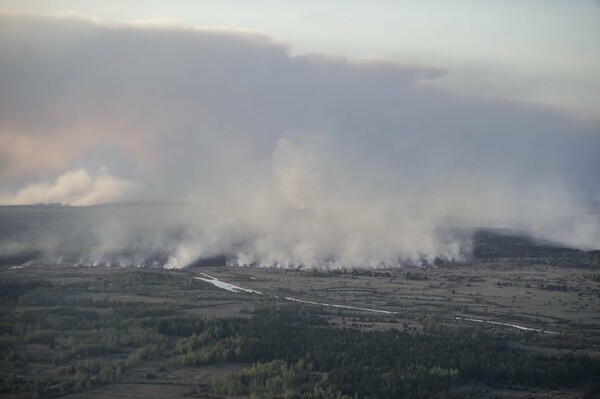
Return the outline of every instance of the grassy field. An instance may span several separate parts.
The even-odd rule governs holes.
[[[221,320],[256,320],[256,309],[290,305],[311,323],[316,319],[320,328],[363,331],[367,340],[377,339],[386,331],[407,332],[409,337],[459,337],[479,331],[523,356],[559,356],[583,354],[596,358],[600,352],[600,287],[595,269],[575,267],[568,268],[532,263],[529,267],[504,259],[426,268],[353,271],[330,271],[247,268],[215,266],[180,270],[28,266],[21,268],[3,267],[0,271],[2,290],[2,397],[198,397],[226,397],[214,384],[220,378],[233,378],[229,372],[243,370],[260,359],[222,352],[210,355],[178,351],[184,341]],[[493,383],[462,378],[458,376],[445,390],[445,395],[460,397],[535,397],[578,397],[594,391],[595,378],[553,386],[522,383]],[[205,274],[242,287],[260,291],[263,295],[226,291],[194,278]],[[380,313],[318,305],[291,303],[283,297],[316,302],[384,310],[394,313]],[[217,348],[244,334],[235,329],[234,335],[214,337],[204,349]],[[315,370],[316,375],[310,389],[323,385],[322,370]],[[504,323],[548,332],[526,331],[499,323]],[[178,332],[169,324],[174,318],[179,319]]]
[[[418,268],[340,272],[247,268],[203,268],[202,271],[220,279],[273,296],[285,296],[314,301],[393,311],[397,313],[393,327],[398,328],[398,322],[420,327],[429,318],[449,325],[462,324],[456,317],[481,319],[515,324],[558,333],[552,339],[566,341],[576,336],[586,342],[585,350],[596,350],[600,348],[595,338],[600,336],[600,284],[591,277],[595,273],[586,268],[566,268],[543,265],[519,266],[504,260],[435,268]],[[362,317],[386,319],[390,317],[362,313]],[[373,328],[386,328],[380,323],[371,323]],[[194,275],[195,270],[185,272]]]

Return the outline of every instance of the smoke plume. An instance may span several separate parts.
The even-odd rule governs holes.
[[[33,243],[56,256],[80,247],[93,264],[111,263],[109,257],[141,265],[144,252],[155,254],[158,264],[182,268],[199,259],[225,255],[233,263],[243,265],[334,267],[373,267],[431,263],[437,258],[463,259],[471,255],[470,231],[477,226],[518,229],[546,241],[588,250],[600,248],[600,224],[594,203],[600,196],[600,127],[577,121],[558,110],[505,101],[461,96],[435,89],[426,83],[453,71],[386,60],[356,60],[317,54],[291,56],[287,44],[258,33],[153,24],[105,24],[80,18],[0,15],[0,181],[4,204],[52,203],[90,205],[124,200],[175,201],[186,204],[166,207],[91,207],[78,219],[89,233],[50,239],[38,228]],[[34,232],[24,227],[21,235],[6,238],[2,248],[16,248]]]
[[[42,203],[56,203],[64,205],[85,206],[117,201],[125,199],[132,194],[135,187],[134,183],[113,177],[106,168],[102,168],[95,174],[90,174],[86,169],[79,169],[66,172],[51,182],[31,183],[19,189],[14,195],[3,202],[13,205],[35,204]]]

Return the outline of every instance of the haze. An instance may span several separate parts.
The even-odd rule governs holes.
[[[598,55],[586,34],[597,29],[587,22],[568,28],[564,55],[541,51],[528,37],[522,42],[516,31],[500,39],[501,32],[474,24],[482,32],[477,46],[444,47],[446,39],[435,22],[427,40],[424,24],[411,44],[393,34],[376,38],[365,34],[373,15],[365,16],[344,47],[338,34],[319,34],[319,41],[306,39],[312,29],[292,24],[289,36],[277,24],[250,20],[210,2],[196,8],[190,3],[176,3],[168,20],[141,21],[114,14],[109,6],[70,8],[74,4],[57,2],[65,9],[51,8],[42,2],[5,3],[0,18],[0,201],[5,204],[61,203],[80,207],[118,201],[180,201],[189,204],[183,217],[172,217],[186,232],[174,242],[162,235],[155,245],[173,249],[167,267],[184,267],[196,259],[226,253],[235,263],[284,266],[369,267],[431,262],[437,257],[459,260],[469,256],[471,241],[461,228],[477,226],[522,229],[541,239],[588,250],[600,248],[600,220],[594,205],[600,197],[600,126],[597,119]],[[216,19],[231,15],[231,23],[200,24],[193,16],[209,3]],[[304,10],[324,19],[328,15],[324,7],[309,2]],[[422,12],[406,5],[404,11],[423,23],[429,19]],[[114,240],[114,230],[98,228],[98,241]],[[452,66],[478,58],[477,71]],[[573,2],[572,15],[598,6]],[[530,12],[536,2],[512,6],[506,10]],[[490,78],[513,66],[516,71],[498,80]],[[537,55],[525,63],[517,60],[518,53]],[[194,10],[189,18],[177,18],[186,9]],[[512,43],[521,50],[503,52]],[[474,10],[465,3],[455,11]],[[425,56],[416,55],[422,41]],[[436,10],[430,20],[439,22]]]

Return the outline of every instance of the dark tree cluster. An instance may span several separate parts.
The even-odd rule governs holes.
[[[118,284],[111,280],[64,289],[45,283],[4,282],[5,294],[0,303],[0,395],[7,394],[23,397],[55,397],[115,382],[150,359],[161,359],[161,369],[174,369],[226,362],[245,362],[251,366],[216,378],[194,389],[201,394],[248,395],[257,397],[321,399],[338,398],[441,398],[457,396],[455,388],[472,382],[506,389],[553,388],[598,384],[600,375],[600,358],[570,354],[547,356],[519,349],[509,344],[505,337],[472,329],[452,330],[442,323],[426,322],[423,331],[365,331],[354,328],[339,328],[329,325],[326,318],[312,307],[299,304],[258,303],[250,318],[199,317],[182,312],[174,301],[161,304],[124,301],[105,297],[87,298],[81,293],[98,291],[113,292]],[[131,272],[117,277],[130,283],[160,288],[169,285],[186,287],[195,283],[182,277],[159,279],[164,273]],[[36,357],[26,348],[44,348],[45,357]],[[157,372],[145,372],[148,379],[157,378]],[[40,374],[35,371],[41,366],[51,371]]]

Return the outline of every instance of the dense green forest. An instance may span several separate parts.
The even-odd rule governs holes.
[[[94,296],[72,295],[74,291],[87,293],[147,290],[151,287],[173,287],[181,291],[211,289],[187,276],[133,271],[117,273],[113,278],[92,284],[72,284],[68,289],[55,287],[46,281],[5,281],[1,283],[0,346],[0,393],[16,394],[22,397],[56,397],[69,392],[82,391],[117,381],[144,361],[155,359],[161,362],[161,369],[196,367],[225,362],[241,362],[248,367],[214,376],[210,381],[194,386],[189,395],[210,393],[232,396],[303,398],[430,398],[458,397],[452,388],[473,382],[488,386],[519,389],[593,386],[599,382],[600,359],[584,355],[564,354],[545,356],[511,346],[504,337],[471,328],[450,329],[439,323],[427,323],[423,331],[396,330],[374,331],[334,327],[312,307],[265,300],[258,301],[250,318],[204,317],[185,314],[172,302],[148,304]],[[25,348],[39,344],[51,354],[43,360],[48,372],[36,373],[41,363]]]

